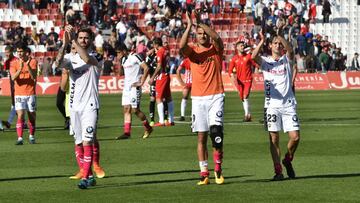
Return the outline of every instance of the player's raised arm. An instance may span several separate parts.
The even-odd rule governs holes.
[[[90,56],[88,50],[90,47],[91,42],[90,44],[88,41],[93,41],[92,36],[92,31],[88,28],[80,29],[78,32],[77,39],[75,39],[74,31],[72,27],[71,31],[72,31],[71,37],[72,35],[72,42],[77,52],[80,56],[80,57],[86,64],[90,64],[95,66],[97,67],[100,65],[99,64],[96,58]]]
[[[285,23],[280,23],[279,27],[278,25],[277,35],[280,41],[284,47],[284,48],[286,51],[287,57],[291,60],[295,59],[294,58],[294,51],[292,46],[289,41],[285,40],[285,38],[283,36],[283,28],[286,26]]]
[[[65,27],[65,31],[63,37],[63,44],[59,50],[55,62],[56,67],[61,67],[61,66],[63,62],[64,57],[66,50],[67,47],[70,42],[70,36],[69,34],[70,28],[67,27],[69,26]]]
[[[188,39],[190,31],[191,31],[192,23],[191,17],[189,12],[186,12],[187,25],[186,29],[181,38],[179,45],[180,46],[180,50],[184,55],[185,56],[189,56],[191,54],[192,50],[188,45]]]
[[[216,31],[212,29],[207,25],[201,22],[200,13],[199,13],[196,11],[194,11],[194,12],[196,19],[197,26],[203,29],[206,34],[215,42],[213,43],[215,47],[218,52],[223,52],[224,48],[223,42],[221,38]]]
[[[265,38],[262,29],[259,33],[260,38],[260,42],[259,43],[253,51],[252,54],[252,60],[253,60],[259,65],[261,65],[262,60],[260,56],[259,55],[260,52],[265,42]]]

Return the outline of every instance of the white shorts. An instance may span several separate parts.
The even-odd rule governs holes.
[[[123,89],[122,98],[122,106],[131,105],[132,108],[139,108],[140,106],[141,92],[142,94],[141,88],[131,87],[131,89]]]
[[[215,125],[223,126],[224,114],[224,94],[218,94],[216,95],[200,97],[192,97],[192,131],[195,132],[205,132],[209,131],[210,127],[210,126]]]
[[[36,110],[36,95],[32,95],[28,96],[16,96],[14,97],[15,103],[15,110],[26,110],[30,112],[35,112]]]
[[[298,117],[296,111],[296,106],[288,106],[290,107],[278,108],[267,108],[266,111],[264,120],[265,126],[267,131],[274,132],[278,132],[282,129],[283,129],[285,133],[291,131],[295,131],[300,130],[300,126]]]
[[[74,134],[75,144],[80,144],[84,141],[90,142],[93,141],[94,137],[96,134],[97,123],[98,113],[98,109],[88,109],[90,110],[82,111],[70,111],[70,118],[71,124]]]

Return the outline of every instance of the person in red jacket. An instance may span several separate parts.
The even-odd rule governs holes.
[[[236,44],[236,48],[237,54],[232,58],[230,62],[228,71],[230,76],[238,90],[241,101],[242,99],[245,116],[243,122],[247,122],[251,121],[250,106],[249,100],[248,100],[252,83],[252,66],[255,64],[251,58],[251,54],[246,51],[247,43],[244,41],[238,41]]]

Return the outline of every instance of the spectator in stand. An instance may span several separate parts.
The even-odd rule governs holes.
[[[240,10],[241,13],[244,13],[245,8],[246,4],[246,0],[239,0]]]
[[[322,13],[323,17],[323,23],[329,23],[329,18],[331,14],[331,5],[329,1],[328,0],[324,0],[323,3]]]
[[[114,31],[112,31],[110,36],[108,40],[108,44],[114,49],[115,49],[117,41],[116,32]]]
[[[316,3],[315,5],[314,0],[310,0],[308,14],[309,20],[310,18],[310,23],[315,23],[315,19],[317,14],[316,7]]]
[[[351,62],[351,65],[349,70],[354,71],[360,71],[359,55],[357,52],[354,54],[354,56]]]
[[[104,54],[103,46],[104,44],[104,39],[102,35],[102,31],[100,29],[98,32],[97,30],[96,36],[94,41],[95,49],[96,47],[96,52],[102,55]]]
[[[286,17],[288,17],[295,11],[296,13],[294,5],[287,0],[284,0],[285,5],[284,9],[284,13]]]
[[[48,36],[45,34],[43,29],[40,29],[40,33],[38,33],[39,43],[41,45],[45,45],[47,40]]]
[[[322,72],[325,73],[329,70],[330,61],[330,57],[328,53],[329,49],[328,47],[324,47],[322,50],[322,52],[319,56],[319,59],[321,67]]]
[[[220,13],[220,11],[223,6],[223,0],[213,0],[212,7],[212,13],[215,14]]]
[[[139,10],[141,14],[145,14],[147,11],[148,0],[139,0]]]
[[[332,67],[331,65],[330,70],[338,71],[342,71],[346,69],[344,62],[344,57],[342,53],[341,52],[341,48],[336,48],[335,51],[333,58]]]
[[[193,0],[186,0],[186,11],[190,12],[191,13],[195,8],[195,1]]]
[[[297,43],[297,49],[298,47],[297,53],[299,53],[303,55],[306,55],[306,38],[300,33],[298,33],[296,37]]]
[[[52,70],[52,61],[51,57],[47,57],[44,61],[44,62],[40,67],[40,71],[42,75],[42,76],[46,77],[51,76],[53,75]]]
[[[266,6],[265,5],[263,2],[263,0],[260,0],[259,2],[255,4],[255,19],[262,21],[263,21],[263,11]]]
[[[73,6],[69,6],[65,13],[65,17],[66,23],[69,23],[68,20],[69,19],[73,18],[75,16],[75,12],[72,7]]]
[[[122,17],[118,23],[117,22],[116,29],[119,35],[119,41],[123,43],[126,37],[127,33],[127,28],[125,23],[125,19],[123,18]]]
[[[114,65],[112,61],[114,60],[114,57],[109,55],[110,54],[104,54],[103,66],[102,73],[103,76],[110,76],[113,71],[113,69]]]
[[[48,51],[56,51],[57,49],[55,40],[54,35],[50,34],[48,40],[47,38],[45,46],[47,50]]]
[[[53,27],[51,27],[51,31],[47,34],[49,35],[53,35],[54,37],[55,42],[58,43],[59,35],[56,31],[55,33],[55,28]]]
[[[305,21],[303,20],[304,14],[304,5],[301,0],[296,0],[295,4],[294,5],[296,12],[296,13],[300,20],[300,23],[302,23]]]

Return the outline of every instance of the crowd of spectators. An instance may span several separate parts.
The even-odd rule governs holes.
[[[64,18],[66,23],[78,26],[88,25],[96,29],[94,48],[102,59],[104,68],[103,75],[118,75],[116,55],[114,50],[116,45],[121,42],[144,57],[151,45],[152,39],[159,36],[164,40],[164,45],[169,47],[171,55],[170,62],[171,74],[175,72],[182,59],[174,50],[179,48],[169,41],[179,40],[186,27],[184,19],[184,13],[195,9],[201,12],[201,17],[204,22],[211,25],[210,15],[227,12],[232,12],[236,8],[238,12],[246,13],[249,17],[254,19],[254,26],[251,33],[245,33],[239,38],[246,38],[255,45],[260,31],[265,30],[268,36],[275,31],[277,24],[281,21],[285,21],[287,25],[285,38],[292,42],[296,55],[296,62],[300,72],[318,72],[352,70],[359,70],[358,53],[352,60],[351,66],[347,68],[346,63],[347,58],[336,44],[329,42],[328,37],[309,32],[316,21],[316,6],[322,5],[323,23],[328,23],[333,5],[327,0],[310,1],[298,0],[280,2],[269,0],[253,0],[251,9],[246,10],[246,0],[232,1],[230,10],[226,9],[224,0],[202,1],[187,0],[180,3],[175,0],[173,5],[177,5],[174,16],[170,19],[165,17],[164,8],[166,1],[159,0],[156,4],[149,0],[138,0],[137,15],[128,12],[127,4],[116,0],[84,0],[80,11],[73,9],[71,0],[33,1],[20,0],[13,4],[8,3],[9,7],[28,9],[47,9],[51,3],[62,3],[61,11],[64,11]],[[51,27],[51,32],[45,33],[43,29],[36,30],[36,22],[32,22],[31,32],[26,32],[20,23],[12,24],[8,29],[0,27],[0,44],[15,46],[21,42],[25,42],[29,45],[40,45],[50,52],[56,52],[61,45],[62,31],[58,33]],[[60,73],[53,64],[54,55],[45,56],[39,64],[39,74],[46,76],[56,75]],[[224,70],[226,70],[226,62],[224,62]],[[4,62],[1,60],[0,66]]]

